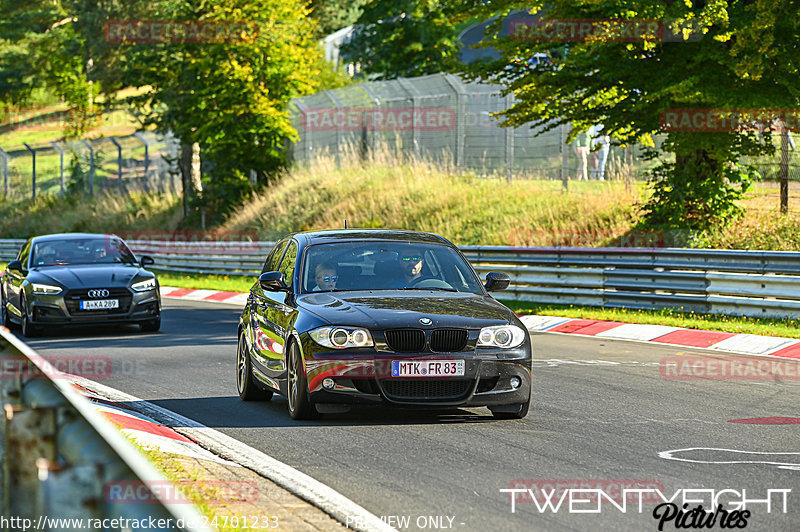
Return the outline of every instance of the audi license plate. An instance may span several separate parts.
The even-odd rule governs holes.
[[[421,361],[392,361],[392,377],[439,377],[464,376],[464,360],[423,360]]]
[[[119,299],[107,299],[105,300],[89,300],[80,302],[80,309],[85,310],[99,310],[114,309],[119,308]]]

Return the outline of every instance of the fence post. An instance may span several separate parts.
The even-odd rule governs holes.
[[[90,153],[90,160],[89,183],[89,197],[93,199],[94,193],[94,173],[95,169],[94,158],[94,151],[91,143],[86,140],[80,140],[88,149]]]
[[[505,133],[505,149],[506,179],[509,184],[513,176],[514,154],[514,136],[515,128],[508,126]],[[510,93],[505,96],[506,109],[509,109],[514,103],[514,95]]]
[[[560,126],[560,131],[561,171],[561,176],[563,192],[568,192],[569,173],[568,162],[568,148],[567,141],[568,137],[567,128],[567,124],[563,123]]]
[[[780,184],[780,212],[787,215],[788,211],[789,182],[788,179],[789,145],[789,132],[785,123],[782,123],[781,131]]]
[[[336,130],[336,160],[337,166],[340,166],[341,160],[343,129],[343,120],[340,120]],[[341,101],[329,90],[323,90],[324,93],[337,109],[337,111],[342,109]]]
[[[3,179],[4,195],[7,196],[8,194],[8,162],[9,154],[0,147],[0,154],[3,158]]]
[[[143,143],[145,152],[144,155],[144,187],[146,192],[149,192],[149,144],[142,134],[138,132],[134,133],[134,137],[141,141]]]
[[[373,108],[372,115],[363,126],[365,135],[367,130],[371,127],[372,131],[372,139],[370,148],[373,154],[373,158],[378,145],[378,132],[375,126],[375,113],[380,110],[381,103],[380,99],[375,92],[371,90],[368,83],[361,83],[360,85],[371,99],[372,98],[374,107]]]
[[[461,170],[464,165],[465,137],[466,91],[462,82],[457,76],[450,74],[445,74],[444,79],[453,89],[456,94],[456,115],[455,136],[454,141],[455,145],[454,154],[454,163],[457,169]]]
[[[23,143],[27,150],[31,152],[32,158],[32,199],[36,199],[36,153],[35,149],[31,148],[27,143]]]
[[[119,190],[121,195],[124,195],[125,190],[124,189],[122,178],[122,147],[114,136],[108,137],[109,141],[113,143],[116,146],[118,154],[117,160],[118,166],[118,184]]]
[[[60,168],[60,181],[59,179],[60,187],[60,195],[63,197],[65,191],[64,174],[64,152],[60,145],[56,142],[51,142],[51,144],[54,148],[59,154]]]
[[[411,122],[412,142],[412,147],[415,158],[420,156],[420,148],[418,134],[419,133],[416,127],[416,122],[415,118],[419,115],[419,103],[418,99],[419,93],[416,88],[405,78],[399,76],[396,80],[401,87],[407,92],[412,103],[412,111],[413,113]]]

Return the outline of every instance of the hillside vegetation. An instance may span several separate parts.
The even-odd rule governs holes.
[[[311,167],[296,167],[284,172],[282,176],[233,210],[233,215],[212,230],[252,232],[260,240],[273,240],[289,232],[316,229],[342,228],[346,219],[349,227],[392,228],[437,232],[460,245],[573,246],[621,245],[626,246],[675,245],[675,241],[646,229],[634,229],[640,219],[638,207],[646,196],[641,181],[626,186],[624,182],[569,182],[569,191],[564,194],[558,181],[526,180],[511,181],[440,168],[418,161],[399,161],[386,156],[377,160],[357,162],[338,168],[332,159],[323,159]],[[0,238],[21,238],[47,232],[199,229],[183,224],[180,197],[168,194],[150,195],[142,193],[124,197],[107,193],[94,200],[76,196],[39,198],[35,201],[0,201]],[[737,249],[800,250],[800,188],[791,188],[789,216],[777,215],[777,187],[772,183],[758,184],[743,202],[747,214],[735,227],[699,238],[683,239],[683,245]]]

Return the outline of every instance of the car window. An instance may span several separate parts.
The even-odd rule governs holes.
[[[262,272],[263,273],[271,271],[277,271],[280,260],[287,245],[288,245],[288,241],[277,242],[272,251],[265,262]]]
[[[449,246],[441,244],[429,244],[395,241],[365,241],[361,242],[336,242],[309,246],[305,252],[301,271],[302,293],[324,290],[390,290],[408,288],[410,283],[404,276],[404,270],[412,263],[422,262],[420,277],[426,281],[420,288],[440,289],[483,294],[482,287],[468,264],[456,250]],[[319,285],[318,280],[325,281],[325,276],[334,281],[332,285],[327,281],[324,287]]]
[[[292,241],[289,244],[282,261],[278,270],[284,274],[284,280],[287,286],[291,287],[293,283],[293,274],[296,261],[297,251],[297,246],[296,242]]]
[[[27,261],[29,257],[31,246],[31,242],[29,239],[22,247],[18,255],[17,259],[21,261],[23,269],[27,269],[28,267]]]
[[[135,264],[135,256],[121,239],[114,237],[92,237],[90,238],[39,241],[32,246],[31,267],[70,265],[79,264]]]

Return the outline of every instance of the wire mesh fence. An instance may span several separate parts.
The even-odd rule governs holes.
[[[505,110],[515,103],[513,95],[501,96],[499,86],[465,81],[453,74],[436,74],[420,77],[368,82],[294,99],[290,105],[292,123],[299,133],[300,141],[290,147],[293,161],[310,164],[315,158],[330,156],[339,159],[383,147],[397,153],[485,174],[494,174],[509,178],[580,179],[582,159],[574,143],[566,145],[569,125],[558,126],[543,133],[529,126],[502,128],[493,114]],[[645,159],[642,145],[604,147],[596,141],[586,163],[588,178],[623,179],[642,179],[659,161]],[[746,160],[757,168],[765,179],[779,179],[780,149],[774,156]],[[790,179],[800,181],[800,154],[790,146],[788,166]],[[660,147],[666,136],[655,136],[653,140],[656,148]],[[661,160],[674,161],[673,154],[661,151]]]
[[[41,195],[79,192],[91,196],[110,190],[125,194],[135,191],[150,192],[169,192],[178,193],[181,189],[180,177],[177,170],[177,160],[179,152],[179,141],[170,135],[158,135],[148,131],[131,135],[17,146],[0,146],[0,176],[2,191],[7,199],[15,200]]]

